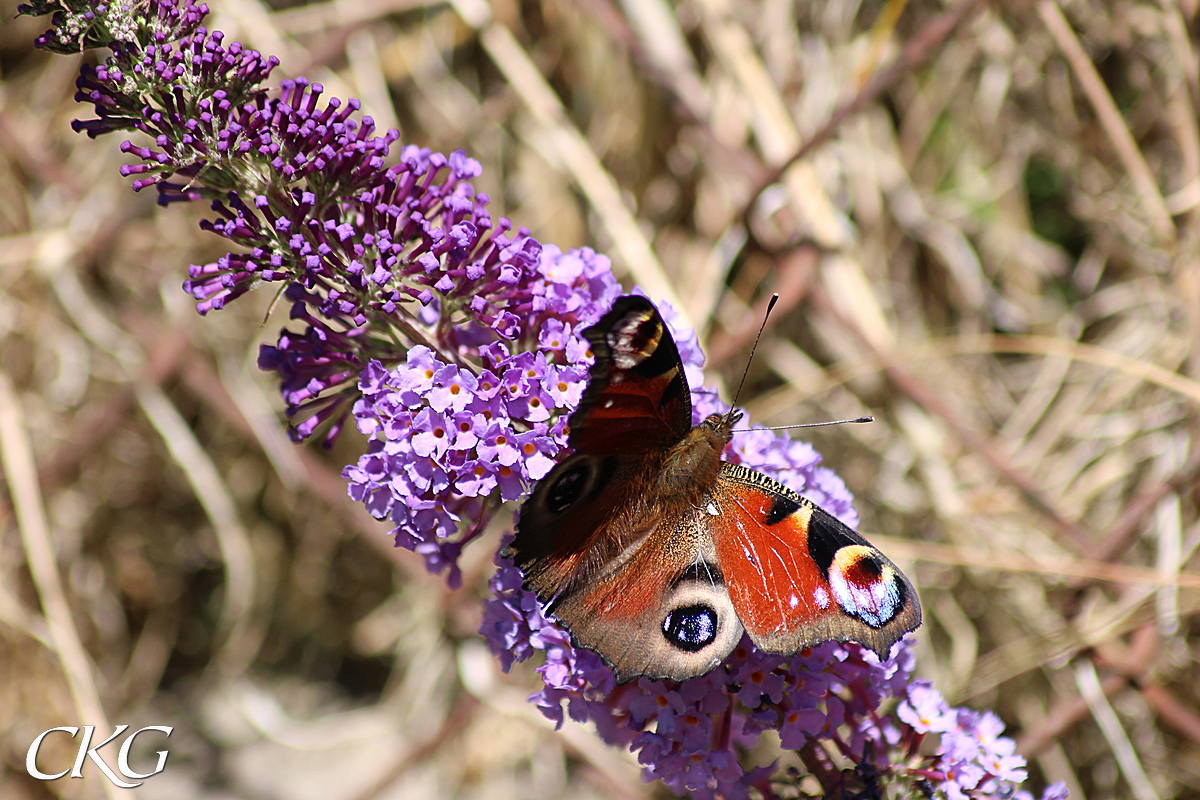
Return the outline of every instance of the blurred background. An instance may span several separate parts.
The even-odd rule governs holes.
[[[713,384],[736,383],[769,292],[781,294],[743,398],[755,424],[783,425],[874,413],[876,423],[800,432],[851,485],[865,532],[914,578],[925,609],[917,669],[954,703],[997,712],[1031,763],[1030,789],[1062,779],[1077,798],[1200,798],[1200,691],[1194,619],[1199,605],[1196,419],[1200,393],[1200,174],[1197,0],[1108,2],[601,0],[338,0],[308,5],[212,0],[208,26],[282,60],[275,79],[306,74],[414,143],[447,153],[461,147],[481,162],[493,209],[548,243],[607,252],[624,282],[679,305],[707,343]],[[338,472],[363,446],[351,430],[331,453],[286,442],[277,391],[253,360],[287,321],[262,291],[202,320],[180,288],[188,266],[221,256],[222,241],[197,229],[203,207],[161,208],[119,176],[121,134],[93,141],[69,128],[91,111],[71,101],[80,59],[35,52],[31,42],[49,23],[17,17],[10,1],[0,15],[0,356],[6,488],[0,508],[0,798],[103,797],[104,779],[34,781],[23,770],[28,743],[50,726],[82,724],[65,675],[75,670],[100,698],[111,724],[174,726],[167,769],[133,792],[135,797],[283,799],[665,797],[663,787],[642,784],[636,762],[574,724],[557,733],[524,698],[538,683],[529,662],[503,675],[476,633],[500,525],[466,554],[464,588],[451,592],[348,498]],[[56,564],[85,651],[57,659],[29,558]],[[61,736],[42,749],[44,764],[70,763],[78,743]],[[22,429],[33,445],[29,461],[13,461],[10,445]],[[163,740],[147,736],[134,764],[151,764]]]

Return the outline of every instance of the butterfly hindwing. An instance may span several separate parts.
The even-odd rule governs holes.
[[[552,601],[548,610],[569,629],[577,643],[600,654],[612,668],[619,684],[641,675],[655,678],[681,680],[710,671],[724,660],[741,639],[743,629],[736,614],[715,559],[711,538],[703,534],[691,518],[669,521],[661,518],[623,553],[585,583]]]
[[[858,642],[886,658],[892,644],[921,623],[921,613],[914,589],[902,572],[867,540],[810,501],[764,475],[742,466],[724,463],[713,495],[718,512],[707,522],[735,610],[756,646],[768,652],[788,653],[829,640]]]

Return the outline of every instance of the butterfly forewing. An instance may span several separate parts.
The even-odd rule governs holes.
[[[893,643],[921,623],[921,613],[914,589],[900,570],[867,540],[810,501],[764,475],[742,466],[724,463],[714,496],[716,513],[709,528],[735,610],[754,642],[763,650],[784,654],[828,640],[859,642],[885,659]]]
[[[626,296],[618,299],[611,310],[595,325],[583,332],[591,344],[595,360],[590,370],[590,380],[579,407],[570,418],[570,444],[575,451],[603,455],[629,456],[669,446],[683,438],[691,428],[691,408],[690,395],[678,350],[660,314],[650,301],[640,296]]]

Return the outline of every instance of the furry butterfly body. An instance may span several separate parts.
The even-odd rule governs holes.
[[[676,344],[654,304],[640,296],[623,296],[597,324],[584,331],[596,358],[580,405],[570,418],[569,442],[574,451],[541,480],[521,509],[516,536],[506,552],[524,572],[526,583],[581,645],[602,655],[622,683],[640,675],[681,680],[711,671],[732,651],[745,631],[763,651],[785,654],[828,640],[861,642],[884,658],[895,641],[921,623],[918,595],[900,569],[863,538],[810,501],[763,474],[720,459],[741,414],[712,415],[693,428],[690,392]]]

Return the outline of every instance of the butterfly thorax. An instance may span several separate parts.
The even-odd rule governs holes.
[[[712,415],[699,425],[692,428],[684,438],[668,450],[663,462],[663,468],[658,472],[655,489],[659,502],[668,507],[698,507],[706,498],[714,486],[721,468],[721,454],[731,438],[731,426],[725,416]]]

